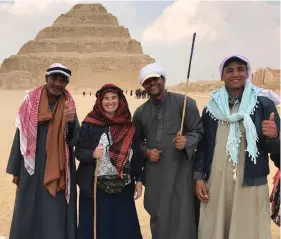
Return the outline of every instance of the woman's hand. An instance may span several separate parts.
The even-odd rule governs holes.
[[[142,196],[142,192],[143,188],[142,190],[143,185],[142,182],[137,182],[135,186],[135,194],[134,197],[136,201],[138,199]]]
[[[93,156],[95,159],[99,159],[102,158],[104,150],[103,145],[98,145],[100,146],[96,147],[95,151],[93,152]]]

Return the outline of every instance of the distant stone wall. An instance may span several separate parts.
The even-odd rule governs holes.
[[[180,84],[178,87],[174,88],[181,91],[193,92],[210,92],[214,90],[223,86],[223,82],[219,81],[216,83],[210,83],[212,84],[203,83],[201,84],[200,82],[196,83],[189,83],[188,85],[184,83]]]

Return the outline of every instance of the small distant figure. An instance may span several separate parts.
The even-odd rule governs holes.
[[[146,90],[143,90],[142,93],[142,98],[145,99],[146,99],[147,94]]]
[[[84,97],[85,95],[85,91],[84,90],[82,94],[83,94]]]
[[[127,88],[125,92],[126,94],[127,96]]]
[[[92,93],[91,92],[90,90],[90,97]]]
[[[130,96],[133,96],[133,90],[130,91]]]
[[[142,94],[142,90],[141,89],[137,89],[135,93],[136,94],[136,98],[139,99],[141,98]]]

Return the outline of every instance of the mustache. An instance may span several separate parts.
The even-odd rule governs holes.
[[[63,89],[62,87],[57,87],[53,86],[51,88],[60,90],[64,90]]]

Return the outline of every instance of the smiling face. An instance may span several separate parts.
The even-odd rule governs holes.
[[[226,87],[230,90],[243,90],[245,82],[248,77],[248,74],[246,64],[240,61],[234,60],[236,61],[232,61],[225,65],[223,71],[222,75],[222,79],[225,83]]]
[[[113,117],[117,110],[119,105],[119,97],[117,93],[110,92],[106,92],[102,100],[102,104],[103,108],[108,116],[111,117]]]
[[[46,79],[46,86],[48,93],[52,95],[57,97],[61,95],[64,91],[66,86],[68,83],[67,77],[61,74],[53,74],[55,75],[47,76]]]
[[[163,94],[163,93],[165,90],[165,82],[163,78],[161,77],[151,77],[144,81],[143,86],[148,94],[152,97],[158,97]]]

